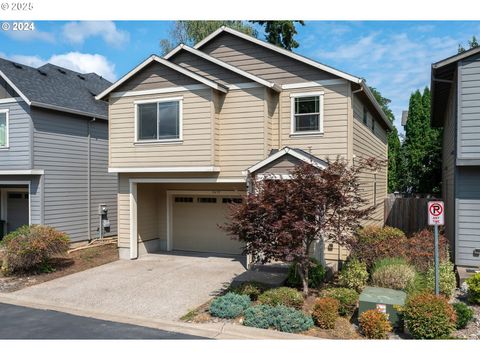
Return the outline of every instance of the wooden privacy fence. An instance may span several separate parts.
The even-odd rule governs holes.
[[[439,199],[433,196],[421,197],[414,196],[406,197],[399,195],[389,194],[385,200],[384,207],[384,219],[385,225],[395,227],[400,229],[409,235],[428,227],[427,206],[428,201]]]

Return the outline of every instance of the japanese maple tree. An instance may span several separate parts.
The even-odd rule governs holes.
[[[297,269],[302,281],[304,294],[308,295],[308,285],[311,250],[312,245],[318,240],[329,241],[349,248],[354,241],[354,234],[361,221],[368,218],[374,209],[361,195],[359,177],[362,171],[375,171],[382,165],[374,158],[357,160],[353,166],[340,159],[330,162],[324,170],[306,163],[298,165],[290,172],[291,179],[279,180],[272,176],[266,175],[260,182],[252,178],[253,190],[242,204],[231,204],[228,221],[222,228],[234,238],[244,243],[244,252],[252,256],[254,262],[265,263],[276,261],[293,262],[297,264]]]

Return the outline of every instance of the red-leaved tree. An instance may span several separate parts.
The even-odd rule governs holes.
[[[359,227],[362,220],[367,219],[374,209],[360,194],[359,174],[364,171],[374,171],[382,164],[373,158],[356,160],[355,165],[349,165],[343,160],[339,159],[329,163],[324,170],[305,163],[296,166],[291,172],[291,179],[279,180],[267,175],[260,181],[252,180],[254,189],[242,204],[231,204],[228,221],[222,228],[234,238],[244,243],[244,252],[252,256],[254,262],[265,263],[276,261],[293,262],[297,264],[299,274],[302,280],[304,294],[308,295],[308,270],[311,265],[310,256],[311,247],[317,240],[330,241],[343,246],[353,243],[355,230]]]

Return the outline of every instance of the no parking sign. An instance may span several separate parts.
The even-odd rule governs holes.
[[[428,212],[428,224],[431,225],[444,225],[444,205],[443,201],[430,201],[427,206]]]

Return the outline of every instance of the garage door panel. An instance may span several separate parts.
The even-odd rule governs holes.
[[[205,196],[183,195],[180,198],[174,195],[173,202],[172,226],[173,230],[173,249],[179,250],[233,254],[242,254],[242,245],[240,242],[233,240],[218,226],[226,222],[227,204],[223,203],[223,196]]]

